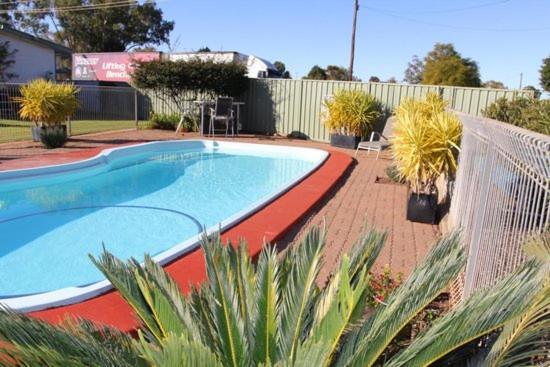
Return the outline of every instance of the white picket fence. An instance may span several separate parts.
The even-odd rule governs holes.
[[[523,261],[522,244],[527,237],[550,229],[550,137],[490,119],[457,113],[463,124],[463,134],[459,164],[452,200],[450,218],[455,227],[462,229],[464,243],[468,252],[468,259],[463,281],[463,297],[467,297],[475,291],[490,286],[517,267]]]

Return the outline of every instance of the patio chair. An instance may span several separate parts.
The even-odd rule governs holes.
[[[230,127],[232,136],[234,136],[234,112],[232,108],[233,106],[233,98],[225,97],[217,97],[215,103],[215,107],[210,109],[210,121],[208,135],[215,136],[215,124],[218,120],[225,124],[225,136],[227,137]]]
[[[367,156],[370,151],[376,151],[377,153],[376,159],[378,159],[380,152],[391,145],[389,140],[392,133],[392,127],[395,117],[389,117],[386,122],[382,133],[374,131],[372,132],[368,141],[363,141],[359,143],[355,153],[355,158],[360,149],[367,150]]]

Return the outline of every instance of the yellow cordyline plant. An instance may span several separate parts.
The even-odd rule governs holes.
[[[326,126],[333,132],[345,135],[366,136],[381,115],[381,105],[373,96],[361,91],[355,91],[339,90],[332,97],[323,102],[326,109],[322,117]]]
[[[21,87],[20,91],[21,97],[15,97],[15,101],[20,103],[20,107],[19,114],[21,118],[32,121],[38,126],[47,126],[62,123],[74,113],[78,107],[78,101],[76,95],[78,90],[73,84],[58,84],[42,79],[38,79],[32,81]]]
[[[427,191],[428,194],[434,190],[435,181],[441,174],[449,178],[456,172],[458,155],[462,129],[459,119],[451,113],[445,111],[446,104],[437,94],[428,94],[424,100],[418,101],[409,99],[400,104],[395,111],[396,123],[392,140],[393,146],[393,153],[397,168],[401,176],[410,182],[412,188],[417,192]]]

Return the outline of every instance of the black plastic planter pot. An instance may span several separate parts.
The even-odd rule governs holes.
[[[62,129],[65,135],[67,134],[67,126],[65,125],[57,125],[53,126],[35,126],[31,127],[32,139],[35,143],[41,141],[41,137],[43,133],[47,133],[47,130],[58,129]]]
[[[53,149],[61,147],[66,143],[68,137],[67,134],[67,125],[54,125],[52,126],[46,126],[41,128],[40,135],[40,140],[44,146],[49,149]]]
[[[358,144],[361,140],[361,137],[353,136],[338,134],[331,134],[330,137],[330,142],[331,146],[339,147],[343,148],[352,149],[356,149]]]
[[[436,220],[437,206],[437,196],[434,194],[423,194],[411,193],[409,197],[407,208],[407,220],[414,222],[430,224],[435,224]]]

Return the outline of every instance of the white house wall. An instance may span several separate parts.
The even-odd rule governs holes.
[[[9,49],[12,50],[16,49],[17,51],[11,58],[16,61],[7,70],[7,72],[17,74],[17,76],[9,80],[9,82],[26,82],[38,78],[43,78],[47,77],[53,79],[55,78],[55,54],[54,50],[24,41],[16,37],[12,37],[5,34],[0,34],[0,42],[9,41]]]

